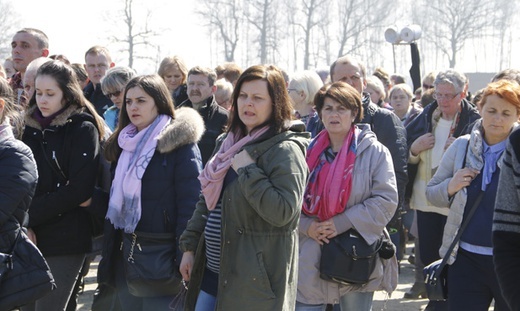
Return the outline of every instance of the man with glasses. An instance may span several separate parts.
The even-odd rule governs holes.
[[[437,169],[445,151],[456,138],[471,131],[470,124],[481,117],[474,106],[466,100],[467,86],[467,79],[465,75],[452,69],[449,69],[438,73],[433,83],[434,89],[433,97],[436,100],[424,108],[423,112],[412,121],[406,128],[408,137],[409,155],[409,187],[407,192],[410,196],[410,207],[416,210],[419,241],[419,252],[421,261],[427,265],[440,258],[439,249],[442,243],[443,231],[448,213],[448,207],[441,207],[433,206],[425,197],[426,186]],[[426,310],[447,310],[447,302],[430,301]]]
[[[109,97],[105,96],[101,90],[100,81],[105,75],[107,70],[115,65],[112,61],[110,54],[107,48],[100,46],[92,46],[85,54],[85,71],[86,69],[90,81],[83,90],[85,96],[95,107],[98,114],[102,117],[106,110],[113,105],[113,104]]]

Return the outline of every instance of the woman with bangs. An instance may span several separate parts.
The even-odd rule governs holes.
[[[449,206],[449,212],[444,230],[442,245],[438,253],[442,256],[450,255],[447,262],[450,266],[448,276],[448,302],[449,310],[488,310],[492,300],[495,299],[494,310],[509,310],[500,290],[493,264],[492,225],[499,175],[502,165],[502,159],[509,135],[518,125],[520,114],[520,86],[513,82],[502,80],[488,85],[483,94],[480,113],[482,118],[475,123],[470,134],[458,137],[446,151],[434,176],[427,185],[426,194],[427,199],[437,206]],[[446,253],[455,236],[459,230],[469,211],[477,203],[476,209],[461,237],[451,254]],[[480,203],[475,199],[481,195]]]
[[[184,279],[189,282],[185,311],[221,310],[280,310],[293,311],[296,298],[298,251],[298,224],[307,175],[305,152],[310,137],[301,122],[291,123],[292,108],[282,72],[274,66],[257,65],[246,69],[238,79],[233,95],[232,117],[227,132],[219,141],[214,155],[206,165],[200,176],[202,194],[195,211],[180,239],[180,248],[184,252],[180,267]]]
[[[314,138],[308,149],[306,158],[310,173],[309,179],[305,192],[299,227],[299,244],[300,254],[298,272],[298,289],[296,311],[325,311],[327,304],[339,304],[341,311],[371,311],[374,291],[381,290],[391,293],[397,287],[397,260],[395,254],[390,254],[387,259],[378,256],[369,281],[364,284],[347,284],[321,278],[319,270],[323,244],[334,243],[333,238],[352,229],[356,230],[368,244],[372,244],[382,236],[397,207],[398,196],[395,175],[391,156],[387,148],[377,141],[376,135],[370,129],[368,125],[359,123],[363,118],[363,109],[360,93],[348,84],[343,82],[337,82],[322,87],[315,96],[314,103],[325,129]]]

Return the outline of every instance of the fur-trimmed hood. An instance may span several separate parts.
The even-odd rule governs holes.
[[[61,126],[65,125],[71,116],[85,112],[82,107],[71,105],[57,116],[55,118],[51,123],[50,126]],[[33,117],[33,113],[38,109],[36,104],[33,106],[28,108],[26,112],[24,117],[26,126],[29,126],[37,129],[42,130],[42,126]]]
[[[205,130],[204,121],[198,112],[192,108],[186,107],[182,107],[175,110],[175,118],[171,122],[158,137],[157,150],[161,153],[167,153],[187,144],[194,143],[198,143],[202,136]]]

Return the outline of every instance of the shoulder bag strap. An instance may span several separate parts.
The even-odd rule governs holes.
[[[436,271],[437,278],[447,263],[447,261],[451,254],[455,246],[459,242],[460,238],[476,210],[482,200],[485,191],[480,191],[478,196],[475,201],[473,205],[464,219],[459,229],[457,234],[451,244],[441,262],[441,263]],[[466,157],[469,146],[469,140],[468,142],[464,157],[462,168],[464,168],[466,163]]]

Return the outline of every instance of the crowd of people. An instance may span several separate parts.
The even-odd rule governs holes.
[[[47,261],[57,286],[50,294],[19,307],[23,310],[75,310],[83,280],[95,255],[101,255],[92,310],[360,310],[371,311],[374,292],[381,290],[390,294],[396,289],[406,241],[414,240],[415,283],[405,295],[406,300],[428,297],[421,268],[441,258],[448,257],[448,300],[429,302],[426,310],[487,310],[493,301],[495,310],[517,310],[520,306],[519,283],[520,259],[520,149],[520,70],[501,70],[474,98],[468,95],[469,81],[464,74],[451,68],[426,74],[419,89],[413,90],[401,74],[390,75],[381,67],[369,74],[361,61],[348,54],[332,62],[328,75],[310,69],[290,74],[274,65],[263,64],[242,68],[234,63],[224,63],[214,68],[188,67],[180,55],[164,57],[156,74],[140,75],[130,68],[116,65],[107,47],[93,46],[85,52],[85,64],[71,63],[64,54],[50,55],[49,40],[43,31],[26,27],[13,34],[11,56],[0,67],[0,227],[0,252],[9,252],[15,242],[15,229],[22,226]],[[384,237],[392,251],[389,256],[377,255],[367,282],[357,284],[324,277],[320,265],[323,245],[335,242],[345,232],[353,232],[370,246]],[[172,265],[171,275],[155,276],[153,269]],[[447,250],[460,229],[464,231],[451,254]]]

